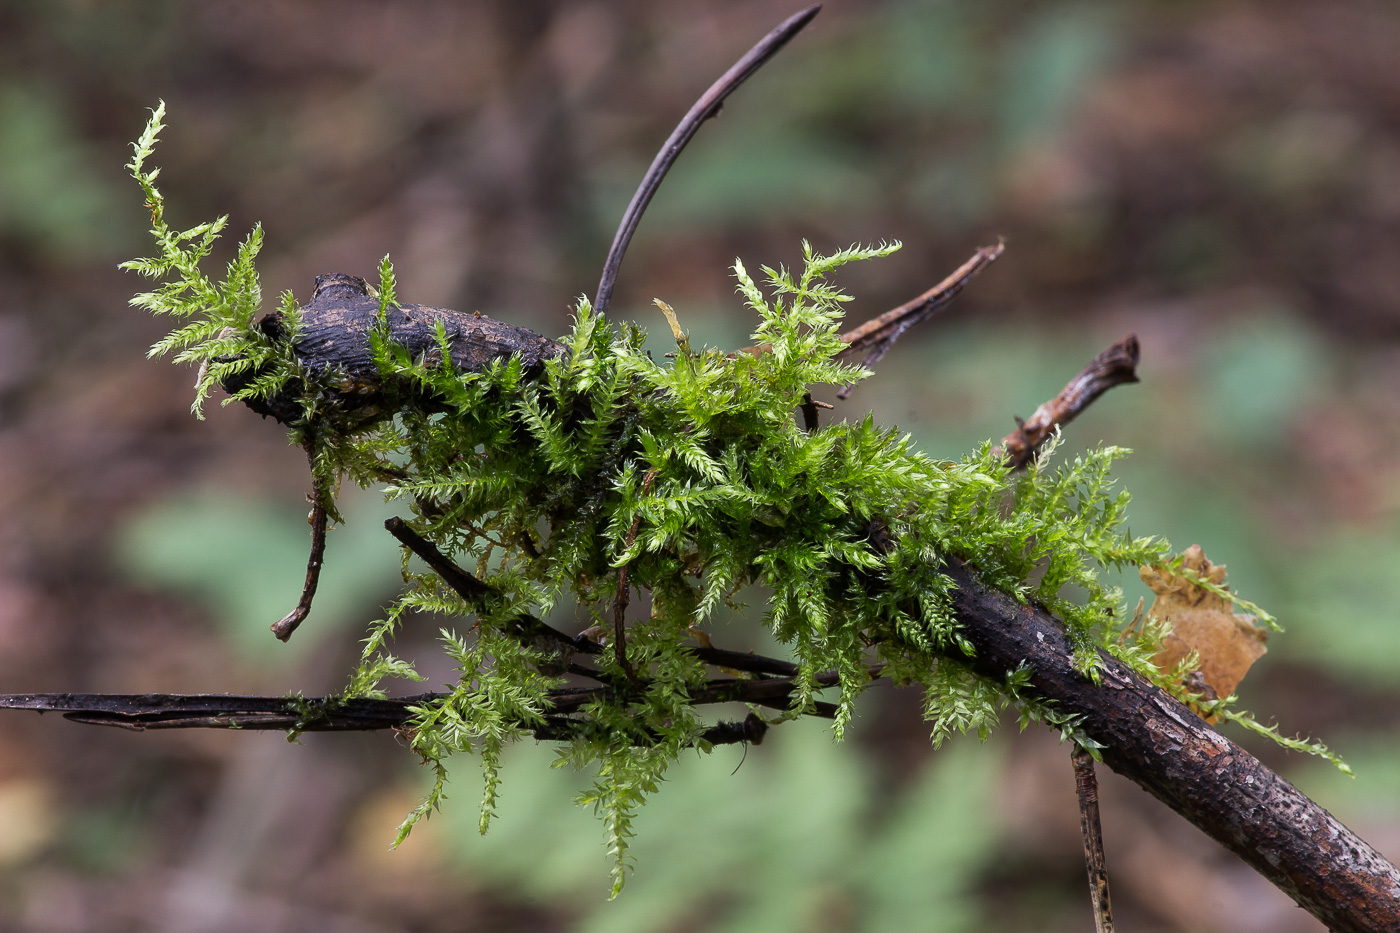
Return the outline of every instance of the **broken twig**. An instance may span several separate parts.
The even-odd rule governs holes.
[[[1136,367],[1140,358],[1140,347],[1135,335],[1129,334],[1094,358],[1055,398],[1042,405],[1026,420],[1017,419],[1018,427],[1001,440],[999,450],[1005,455],[1008,465],[1018,469],[1027,464],[1056,428],[1068,424],[1104,392],[1118,385],[1138,382]]]
[[[1004,253],[1004,242],[1000,241],[995,245],[981,248],[958,269],[927,291],[906,303],[874,318],[841,335],[841,340],[847,344],[841,355],[869,351],[862,363],[867,367],[874,367],[905,332],[951,302],[975,276]],[[847,385],[837,392],[838,398],[848,398],[854,385]]]
[[[324,561],[328,520],[328,491],[319,479],[315,479],[310,497],[311,507],[309,522],[312,527],[312,542],[303,589],[296,607],[284,617],[271,625],[271,630],[279,640],[286,642],[303,621],[308,617],[318,585],[320,572]],[[308,442],[308,454],[312,448]]]

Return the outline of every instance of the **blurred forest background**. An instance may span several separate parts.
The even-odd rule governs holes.
[[[666,331],[649,299],[666,298],[698,339],[730,349],[746,345],[749,326],[726,266],[795,263],[803,236],[822,249],[898,237],[904,251],[844,274],[859,319],[913,297],[1001,234],[1009,249],[944,316],[896,350],[837,413],[901,425],[933,455],[954,456],[1006,432],[1102,348],[1131,330],[1143,340],[1142,385],[1113,391],[1069,429],[1067,450],[1102,441],[1135,448],[1120,474],[1134,496],[1131,530],[1204,546],[1243,594],[1270,607],[1287,627],[1241,689],[1263,720],[1324,738],[1356,767],[1356,780],[1236,734],[1391,857],[1400,851],[1400,126],[1400,7],[1385,0],[1126,0],[1113,4],[1051,0],[832,0],[814,25],[740,91],[683,156],[654,203],[625,262],[612,313]],[[404,300],[473,310],[558,335],[576,296],[591,292],[620,211],[656,148],[702,89],[796,4],[785,2],[149,2],[5,0],[0,18],[0,691],[325,693],[342,686],[362,628],[397,585],[398,555],[374,495],[349,496],[311,621],[284,647],[266,629],[295,603],[307,549],[305,462],[277,427],[236,406],[190,416],[192,373],[143,356],[165,327],[125,305],[145,283],[115,266],[150,249],[140,196],[122,168],[151,107],[164,97],[171,124],[155,157],[176,226],[232,215],[227,249],[257,220],[265,224],[264,292],[308,298],[315,273],[371,274],[391,254]],[[638,869],[619,901],[608,904],[602,827],[567,800],[579,777],[547,768],[550,750],[522,744],[509,761],[500,820],[478,837],[476,765],[460,761],[451,805],[392,854],[386,846],[429,777],[390,734],[312,735],[291,746],[278,733],[122,733],[19,712],[0,716],[0,929],[27,931],[641,931],[1084,930],[1090,925],[1068,749],[1042,729],[930,750],[915,693],[879,687],[866,696],[855,738],[835,747],[820,722],[783,725],[758,749],[725,748],[684,763],[639,818]],[[1119,923],[1131,931],[1300,931],[1321,929],[1289,900],[1134,786],[1103,772],[1105,837]],[[437,684],[451,678],[426,619],[400,642]],[[714,638],[736,648],[757,637],[737,619]]]

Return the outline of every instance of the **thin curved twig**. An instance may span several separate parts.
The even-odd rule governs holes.
[[[783,21],[742,57],[703,94],[682,119],[655,157],[624,213],[605,262],[593,306],[598,314],[606,313],[623,256],[646,208],[673,163],[703,123],[719,112],[726,97],[760,68],[817,15],[822,7],[818,4],[809,7]]]
[[[1113,933],[1112,912],[1099,810],[1098,785],[1092,754],[1077,745],[1072,749],[1072,762],[1081,819],[1081,832],[1084,844],[1086,868],[1090,889],[1091,903],[1095,924],[1095,933]]]

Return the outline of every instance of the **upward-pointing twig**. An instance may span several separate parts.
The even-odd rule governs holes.
[[[980,248],[970,259],[939,283],[917,297],[842,334],[840,339],[848,345],[841,351],[843,355],[867,351],[862,365],[872,367],[878,363],[900,337],[910,329],[950,303],[976,275],[1002,255],[1005,243],[999,240],[997,244]],[[854,386],[849,384],[837,392],[838,398],[848,398]]]
[[[1018,468],[1026,465],[1050,436],[1054,429],[1068,424],[1104,392],[1118,385],[1138,382],[1136,369],[1140,356],[1140,347],[1135,335],[1129,334],[1097,356],[1052,399],[1042,405],[1026,420],[1017,419],[1018,426],[1001,441],[1000,448],[1010,466]]]
[[[697,101],[680,122],[657,154],[623,215],[604,265],[593,306],[600,315],[607,309],[623,256],[640,220],[652,197],[677,157],[704,122],[719,112],[726,97],[761,67],[816,16],[821,7],[817,3],[790,17],[776,27],[717,80]]]

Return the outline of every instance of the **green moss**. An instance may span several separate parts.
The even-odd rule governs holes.
[[[377,696],[384,676],[417,677],[408,663],[389,653],[393,631],[407,612],[476,619],[475,624],[441,635],[461,677],[447,697],[417,710],[410,745],[436,770],[433,790],[402,827],[400,837],[443,800],[448,758],[462,750],[479,753],[485,774],[482,830],[494,811],[501,750],[546,721],[558,660],[519,638],[519,615],[543,616],[566,600],[594,622],[609,625],[620,572],[652,597],[650,619],[631,621],[627,638],[627,665],[644,676],[638,688],[600,694],[579,713],[583,725],[560,760],[597,767],[597,782],[578,799],[600,811],[615,862],[614,893],[622,887],[633,814],[683,749],[696,745],[706,725],[689,699],[707,672],[687,648],[691,634],[751,583],[769,594],[762,621],[801,665],[792,711],[811,710],[819,672],[840,672],[835,734],[841,737],[877,660],[900,681],[922,684],[935,744],[953,732],[973,730],[984,736],[1008,703],[1092,747],[1068,718],[1021,695],[1022,671],[997,684],[978,678],[956,661],[966,653],[939,565],[949,555],[971,562],[990,586],[1046,606],[1063,619],[1080,668],[1093,677],[1102,648],[1179,692],[1150,662],[1161,630],[1153,625],[1125,634],[1118,592],[1102,583],[1100,571],[1164,561],[1165,541],[1130,537],[1121,528],[1129,496],[1114,490],[1109,468],[1126,451],[1110,446],[1054,466],[1049,451],[1025,472],[1012,473],[989,443],[960,460],[936,460],[913,450],[908,436],[863,419],[803,430],[793,416],[812,386],[858,382],[870,372],[837,360],[843,295],[825,277],[846,263],[886,256],[897,244],[817,255],[805,244],[802,272],[765,269],[762,286],[736,261],[737,288],[755,319],[752,354],[692,349],[678,327],[674,361],[653,361],[637,328],[604,320],[580,299],[565,354],[528,374],[515,358],[479,372],[457,372],[445,347],[435,360],[412,357],[380,331],[370,337],[385,384],[401,393],[395,416],[351,431],[310,401],[295,431],[312,445],[318,483],[348,478],[366,485],[394,476],[387,493],[414,513],[413,528],[491,586],[493,596],[469,605],[435,575],[405,571],[408,589],[370,631],[346,695]],[[274,341],[255,327],[257,230],[245,243],[222,286],[197,271],[223,221],[175,235],[166,228],[154,173],[141,173],[160,126],[157,109],[131,167],[151,203],[161,258],[127,264],[146,275],[176,278],[136,304],[193,320],[154,349],[207,367],[198,396],[231,373],[257,374],[235,398],[281,390],[303,377],[290,350],[296,331]],[[631,677],[609,650],[594,658],[602,672],[622,684]],[[381,304],[394,300],[392,266],[380,268]]]

